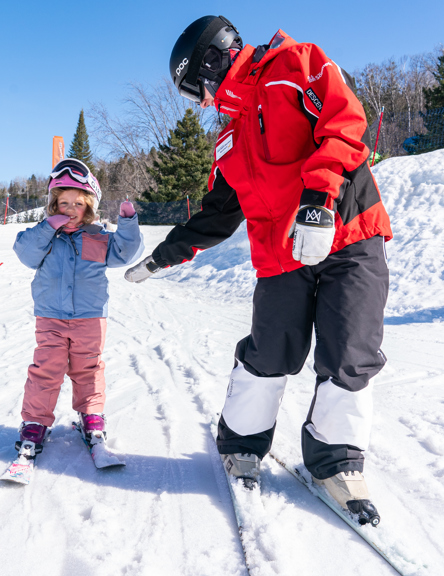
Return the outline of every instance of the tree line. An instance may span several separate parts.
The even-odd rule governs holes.
[[[371,64],[354,73],[357,95],[365,110],[374,141],[380,115],[384,107],[384,112],[379,149],[383,152],[383,158],[408,153],[420,153],[444,147],[444,83],[444,45],[430,53],[401,58],[398,62],[391,58],[381,64]]]
[[[207,190],[207,181],[212,163],[212,153],[218,132],[229,122],[229,117],[219,117],[213,109],[205,111],[179,96],[172,83],[165,78],[159,85],[147,88],[138,83],[129,85],[121,116],[112,117],[103,105],[94,103],[88,112],[89,129],[102,156],[94,160],[82,109],[68,155],[79,159],[86,163],[99,179],[103,194],[101,209],[104,215],[114,221],[117,216],[118,204],[127,197],[141,207],[145,203],[157,203],[159,207],[170,202],[185,202],[189,198],[194,209],[198,209],[200,200]],[[397,61],[390,59],[380,64],[370,64],[354,72],[356,94],[364,108],[374,141],[379,118],[384,106],[384,118],[378,150],[382,151],[382,159],[393,155],[418,153],[444,147],[444,45],[431,53],[402,58]],[[10,193],[12,207],[17,211],[26,206],[30,209],[45,201],[47,179],[33,174],[29,179],[16,179],[7,186],[0,187],[0,196]]]

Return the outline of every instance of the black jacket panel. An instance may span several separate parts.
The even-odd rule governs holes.
[[[197,251],[207,249],[216,245],[230,237],[236,230],[244,218],[235,190],[229,186],[219,169],[218,169],[212,190],[202,198],[202,210],[191,217],[185,225],[178,225],[173,228],[162,243],[157,246],[153,253],[154,260],[160,267],[174,266],[193,259]]]

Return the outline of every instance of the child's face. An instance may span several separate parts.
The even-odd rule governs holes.
[[[62,192],[58,198],[57,203],[59,213],[65,215],[70,216],[70,220],[66,225],[67,228],[75,228],[81,225],[87,206],[83,195],[78,189],[69,189]]]

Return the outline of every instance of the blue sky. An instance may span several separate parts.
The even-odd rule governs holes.
[[[237,25],[245,42],[254,45],[267,43],[277,29],[281,28],[299,42],[315,42],[333,59],[351,73],[371,62],[379,63],[388,58],[432,51],[435,46],[444,42],[444,1],[430,0],[420,4],[414,0],[358,3],[347,0],[340,2],[322,0],[301,2],[286,0],[245,0],[225,3],[166,0],[162,2],[149,0],[77,0],[73,2],[21,0],[2,4],[0,30],[0,182],[7,183],[15,177],[30,177],[33,173],[46,176],[51,168],[52,136],[63,136],[68,150],[82,108],[87,112],[92,103],[102,102],[113,114],[118,114],[129,82],[155,83],[167,75],[170,52],[177,38],[186,26],[201,15],[223,14]]]

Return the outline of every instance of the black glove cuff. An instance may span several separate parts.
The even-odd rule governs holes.
[[[302,206],[306,205],[319,206],[325,206],[328,198],[328,193],[324,192],[321,192],[309,189],[304,189],[301,196],[300,205]]]
[[[153,259],[156,265],[161,268],[165,268],[168,267],[168,263],[161,257],[159,248],[157,246],[156,248],[152,254]]]

